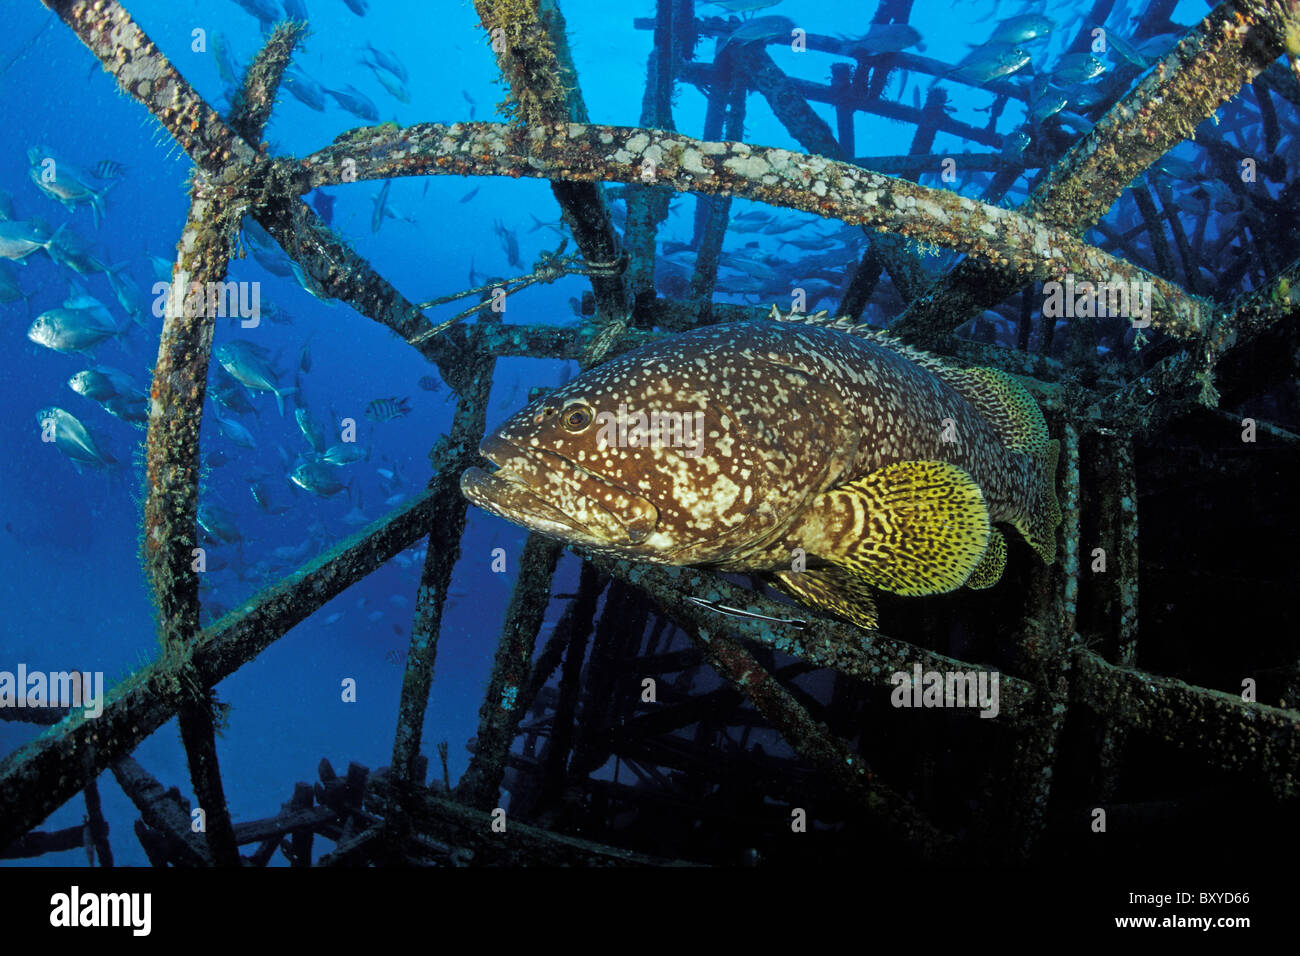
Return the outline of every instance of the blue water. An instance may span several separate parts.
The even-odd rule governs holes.
[[[24,336],[31,317],[62,302],[68,293],[67,271],[36,254],[18,276],[30,300],[0,306],[4,374],[0,379],[0,504],[0,605],[6,613],[0,668],[103,671],[110,685],[157,653],[151,604],[139,558],[143,433],[72,392],[65,381],[92,363],[126,369],[144,389],[156,355],[157,322],[98,348],[90,359],[36,347]],[[306,447],[290,413],[281,418],[269,393],[252,396],[258,414],[241,418],[258,445],[248,452],[221,438],[209,414],[202,435],[205,455],[218,448],[234,459],[206,475],[201,496],[237,513],[243,546],[218,548],[232,568],[212,573],[204,602],[232,608],[299,562],[273,559],[275,549],[301,546],[318,524],[322,541],[335,541],[355,531],[341,520],[357,503],[372,521],[385,511],[377,468],[398,467],[406,494],[418,493],[430,476],[427,452],[452,419],[448,388],[426,392],[416,381],[437,371],[383,327],[339,302],[328,305],[248,258],[232,262],[229,279],[261,283],[262,298],[288,313],[293,323],[240,330],[221,320],[215,344],[245,337],[267,347],[290,379],[305,342],[314,358],[301,395],[318,419],[353,417],[371,460],[346,467],[353,494],[325,500],[290,488],[278,445],[292,456]],[[192,165],[137,102],[125,96],[66,27],[35,0],[7,3],[0,81],[0,186],[14,195],[18,218],[39,216],[89,239],[108,262],[125,265],[146,294],[155,281],[148,254],[171,260],[187,210],[186,181]],[[390,762],[402,670],[421,561],[410,553],[340,595],[215,689],[232,710],[219,749],[227,799],[237,822],[275,815],[296,780],[313,780],[321,756],[342,771],[350,760],[375,768]],[[504,92],[470,2],[373,2],[360,19],[339,0],[308,0],[313,32],[294,62],[326,85],[354,84],[379,104],[380,119],[406,123],[466,119],[491,120]],[[525,266],[558,242],[553,231],[533,228],[532,215],[549,222],[560,215],[544,180],[435,178],[394,180],[387,202],[404,216],[371,231],[373,181],[334,189],[333,227],[412,301],[422,301],[467,287],[469,273],[513,275],[493,228],[498,220],[517,233]],[[437,777],[436,741],[449,740],[451,780],[462,774],[525,532],[473,509],[443,626],[423,743]],[[651,33],[632,28],[633,16],[653,17],[653,3],[563,3],[586,104],[593,122],[637,125]],[[261,43],[256,21],[233,3],[129,0],[132,15],[210,104],[227,107],[210,44],[223,33],[242,68]],[[96,230],[89,208],[66,209],[38,192],[28,178],[27,147],[44,145],[84,167],[111,158],[127,170],[109,195],[107,216]],[[363,122],[329,102],[321,114],[283,92],[264,136],[274,154],[307,154]],[[927,56],[955,63],[991,29],[991,3],[916,3],[911,21],[924,31]],[[39,441],[36,411],[55,404],[78,416],[123,467],[79,473],[52,446]],[[499,364],[488,419],[490,427],[526,401],[529,386],[557,384],[574,371],[567,363],[510,359]],[[587,280],[573,277],[510,298],[507,321],[569,323]],[[810,32],[862,32],[875,5],[788,2],[766,12],[793,17]],[[133,754],[162,784],[190,793],[186,759],[173,721],[145,741]],[[117,864],[147,863],[129,828],[136,812],[107,773],[100,786]],[[396,101],[357,60],[365,40],[395,53],[411,70],[409,105]],[[858,154],[905,154],[913,128],[859,115]],[[750,96],[745,131],[749,142],[799,149],[759,96]],[[824,83],[831,57],[775,47],[773,58],[794,74]],[[683,83],[673,110],[677,129],[698,137],[704,124],[705,98]],[[274,499],[290,509],[274,517],[257,509],[244,478],[255,469],[270,474]],[[990,95],[954,87],[951,103],[964,122],[982,125]],[[367,402],[408,395],[411,414],[373,425],[363,417]],[[695,201],[681,196],[660,238],[689,241]],[[0,755],[12,751],[40,732],[34,725],[0,721]],[[81,823],[85,809],[79,795],[43,823],[48,831]],[[1054,57],[1075,31],[1075,15],[1055,7],[1050,14],[1070,23],[1034,54]],[[90,292],[123,317],[104,275],[85,277]],[[23,862],[79,865],[85,856],[78,850]],[[571,590],[577,563],[567,556],[554,590]],[[509,556],[509,573],[490,573],[491,550],[500,546]],[[1184,2],[1174,20],[1194,23],[1207,5]],[[339,683],[350,676],[359,684],[357,703],[342,703]],[[1013,129],[1024,111],[1012,104],[997,130]],[[940,134],[934,153],[972,148]],[[754,239],[775,251],[770,237],[730,236],[727,249]],[[930,79],[916,76],[899,98],[905,102]],[[208,52],[192,51],[195,30],[206,31]],[[732,214],[759,207],[738,201]],[[1010,195],[1022,199],[1028,177]],[[955,184],[976,195],[976,182]],[[816,108],[835,127],[830,108]]]

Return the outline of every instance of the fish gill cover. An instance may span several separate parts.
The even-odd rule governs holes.
[[[862,861],[1095,863],[1118,873],[1140,859],[1250,861],[1295,834],[1300,680],[1294,609],[1300,281],[1300,8],[1285,0],[1074,4],[729,0],[443,2],[23,0],[0,47],[5,137],[0,162],[0,290],[6,336],[3,490],[6,630],[0,653],[0,857],[23,864],[283,865],[782,864]]]

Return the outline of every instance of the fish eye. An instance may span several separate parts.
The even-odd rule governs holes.
[[[592,410],[588,406],[581,404],[573,404],[564,409],[561,423],[566,430],[575,433],[581,432],[589,426],[593,418]]]

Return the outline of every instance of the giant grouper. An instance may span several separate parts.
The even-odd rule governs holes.
[[[824,316],[782,315],[774,307],[772,319],[699,328],[642,346],[584,373],[519,411],[480,443],[480,453],[498,469],[470,468],[460,484],[468,500],[501,517],[590,552],[638,561],[764,573],[797,600],[870,629],[878,624],[874,591],[916,596],[991,586],[1000,579],[1008,555],[998,524],[1011,526],[1050,564],[1054,559],[1060,513],[1054,488],[1059,442],[1049,439],[1043,415],[1024,387],[1006,372],[987,368],[959,369],[868,329]]]

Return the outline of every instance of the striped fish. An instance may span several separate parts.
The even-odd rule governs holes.
[[[364,413],[366,418],[374,422],[380,423],[389,421],[407,415],[410,411],[409,398],[405,397],[400,398],[388,397],[374,400],[367,405]]]
[[[116,161],[109,159],[104,159],[95,164],[91,170],[92,174],[97,178],[104,180],[115,179],[123,177],[126,171],[126,167]]]
[[[462,476],[461,489],[470,501],[503,518],[595,553],[667,565],[702,565],[734,572],[762,573],[801,602],[870,629],[877,626],[875,594],[927,595],[996,584],[1008,557],[1001,525],[1015,529],[1047,564],[1054,561],[1060,513],[1054,488],[1058,442],[1050,440],[1042,413],[1021,384],[1001,370],[960,369],[864,328],[817,316],[782,316],[774,310],[773,320],[704,327],[651,343],[587,372],[526,406],[480,444],[480,453],[499,470],[470,469]]]

